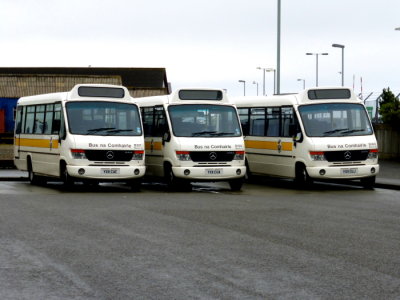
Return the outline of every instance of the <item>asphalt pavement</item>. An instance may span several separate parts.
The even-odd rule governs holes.
[[[380,171],[378,175],[377,175],[375,187],[382,188],[393,189],[400,190],[400,161],[386,160],[379,160],[380,167]],[[9,163],[7,164],[0,162],[0,181],[23,181],[28,180],[28,173],[24,171],[20,171],[12,167]]]

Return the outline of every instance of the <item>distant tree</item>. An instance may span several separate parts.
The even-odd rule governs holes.
[[[386,88],[388,89],[383,89],[383,92],[381,97],[380,104],[379,113],[381,114],[383,123],[390,125],[393,128],[398,131],[400,131],[400,102],[390,90],[390,88]]]

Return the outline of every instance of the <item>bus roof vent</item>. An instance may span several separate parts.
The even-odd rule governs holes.
[[[346,88],[335,89],[331,88],[332,89],[312,89],[308,90],[308,98],[311,100],[336,100],[347,99],[351,99],[351,90]]]
[[[223,92],[220,90],[216,90],[196,89],[180,89],[178,95],[180,100],[196,100],[215,101],[219,101],[223,100]]]

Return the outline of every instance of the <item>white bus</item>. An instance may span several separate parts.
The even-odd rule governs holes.
[[[180,89],[169,95],[163,96],[135,98],[141,109],[144,128],[146,151],[146,175],[150,176],[163,177],[171,188],[191,188],[190,182],[203,181],[228,181],[232,190],[240,190],[242,185],[246,170],[245,165],[244,141],[236,109],[228,100],[225,91],[217,89],[195,89]]]
[[[378,148],[372,125],[362,101],[356,97],[350,88],[315,88],[306,90],[297,94],[280,95],[265,97],[243,97],[232,99],[238,109],[245,138],[246,152],[246,162],[249,174],[259,174],[290,178],[294,178],[297,183],[302,186],[315,180],[360,179],[363,186],[367,188],[372,188],[375,182],[375,178],[379,171],[378,158]]]
[[[124,87],[111,85],[77,85],[69,92],[46,94],[19,98],[17,105],[14,147],[14,163],[18,169],[28,171],[31,183],[35,184],[47,177],[61,178],[67,187],[78,181],[96,184],[103,181],[127,181],[133,188],[138,189],[139,179],[145,174],[144,155],[144,139],[140,114],[138,106],[134,104],[128,90]]]

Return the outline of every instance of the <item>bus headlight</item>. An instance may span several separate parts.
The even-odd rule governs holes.
[[[188,151],[176,151],[176,155],[178,160],[183,161],[189,161],[191,160],[190,156],[190,152]]]
[[[71,149],[71,154],[73,159],[86,159],[85,150],[81,149]]]
[[[368,155],[368,157],[366,158],[370,159],[374,159],[378,158],[378,149],[370,149]]]
[[[325,159],[324,152],[322,152],[310,151],[310,156],[312,160],[317,161],[325,161]]]
[[[136,150],[138,151],[133,151],[132,161],[133,160],[142,160],[144,155],[144,150]]]
[[[246,151],[236,151],[234,156],[233,159],[234,160],[244,160],[245,152]]]

